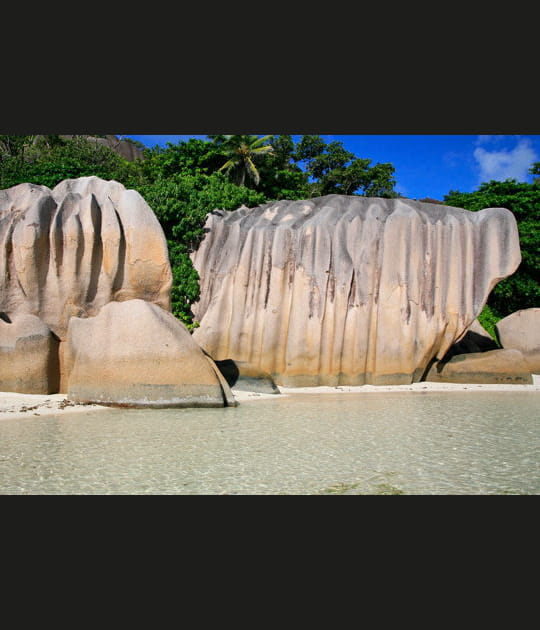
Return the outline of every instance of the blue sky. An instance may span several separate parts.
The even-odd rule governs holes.
[[[380,162],[391,162],[395,168],[396,190],[405,196],[414,199],[429,197],[441,200],[452,189],[467,193],[476,190],[481,182],[511,178],[530,183],[533,179],[527,172],[533,162],[540,162],[540,135],[352,135],[320,135],[327,141],[340,140],[346,149],[360,158],[370,158],[373,164]],[[187,140],[191,137],[207,139],[205,135],[129,135],[133,139],[138,140],[150,147],[157,145],[165,146],[168,141],[174,143]],[[298,141],[301,136],[293,135],[293,140]]]

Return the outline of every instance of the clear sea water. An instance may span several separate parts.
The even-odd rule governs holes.
[[[69,414],[8,419],[0,421],[0,494],[311,494],[539,494],[540,488],[540,392],[394,392],[361,394],[297,394],[242,402],[237,408],[140,410],[110,409]]]

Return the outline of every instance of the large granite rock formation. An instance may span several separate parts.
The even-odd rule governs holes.
[[[236,404],[229,387],[212,360],[206,356],[192,338],[187,328],[169,312],[150,302],[136,299],[123,302],[111,302],[103,307],[97,316],[85,318],[71,317],[69,324],[64,359],[68,376],[68,399],[77,402],[140,407],[226,406]]]
[[[206,236],[192,259],[201,279],[201,296],[193,311],[200,324],[193,337],[214,359],[247,362],[272,375],[279,386],[402,384],[420,380],[433,358],[441,359],[477,317],[494,285],[515,271],[521,259],[516,221],[511,212],[503,208],[487,209],[474,213],[463,209],[402,199],[385,199],[333,195],[302,201],[280,201],[230,212],[216,211],[207,216]]]
[[[28,314],[22,314],[16,315],[11,318],[0,312],[0,391],[33,394],[49,394],[58,392],[59,384],[58,353],[58,341],[47,326],[36,316]]]
[[[496,333],[502,347],[506,349],[515,349],[521,351],[531,372],[535,374],[540,374],[540,308],[530,308],[517,311],[502,319],[495,326]]]
[[[65,339],[69,317],[74,316],[94,316],[108,302],[140,298],[170,309],[170,294],[172,276],[164,233],[154,213],[139,194],[114,181],[105,181],[95,177],[84,177],[63,181],[52,190],[46,187],[26,183],[0,191],[0,310],[9,314],[25,313],[38,316],[61,340]]]

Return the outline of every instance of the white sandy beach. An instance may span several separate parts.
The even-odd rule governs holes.
[[[293,396],[297,394],[334,394],[338,393],[347,394],[360,394],[401,392],[408,391],[413,393],[465,391],[499,391],[510,392],[531,391],[540,392],[540,375],[533,375],[533,385],[527,385],[467,384],[421,382],[407,385],[383,386],[365,385],[361,386],[315,387],[291,388],[279,387],[281,394],[265,394],[232,389],[235,398],[239,403],[280,396]],[[92,411],[101,411],[106,410],[107,406],[97,405],[74,404],[68,401],[66,394],[53,394],[45,395],[23,394],[11,392],[0,392],[0,420],[18,418],[49,415],[62,415]]]
[[[12,392],[0,392],[0,420],[21,417],[27,417],[75,413],[85,412],[91,410],[103,410],[107,408],[99,405],[88,405],[71,403],[67,399],[66,394],[50,394],[46,395],[32,394],[24,394]]]
[[[533,375],[533,385],[475,384],[464,384],[423,382],[401,385],[377,386],[373,385],[353,386],[341,386],[333,387],[329,386],[289,388],[278,386],[282,395],[309,394],[332,394],[341,393],[346,394],[350,393],[357,394],[400,392],[408,391],[413,392],[427,392],[476,391],[503,391],[507,392],[534,391],[540,392],[540,375]],[[233,393],[238,402],[260,398],[272,398],[277,394],[263,394],[232,389]]]

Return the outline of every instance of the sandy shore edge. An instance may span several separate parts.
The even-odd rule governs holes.
[[[51,394],[47,395],[29,394],[24,394],[12,392],[0,392],[0,420],[7,419],[30,417],[38,416],[66,414],[105,410],[106,407],[93,404],[89,405],[72,403],[67,400],[66,394]]]
[[[421,392],[486,391],[516,392],[527,391],[540,392],[540,375],[533,375],[533,385],[475,384],[465,384],[422,382],[404,385],[376,386],[372,385],[354,386],[341,386],[333,387],[329,386],[288,388],[279,386],[281,395],[310,394],[362,393]],[[280,395],[240,391],[233,388],[233,393],[238,402],[266,398],[273,398]]]
[[[405,385],[383,386],[364,385],[358,386],[280,388],[280,394],[268,394],[232,389],[233,395],[239,403],[299,394],[337,394],[360,393],[421,392],[484,391],[516,392],[525,391],[540,392],[540,375],[533,375],[533,385],[464,384],[422,382]],[[101,411],[109,409],[105,406],[93,404],[89,405],[69,403],[65,394],[38,395],[9,392],[0,392],[0,420],[49,415],[62,415],[92,411]]]

